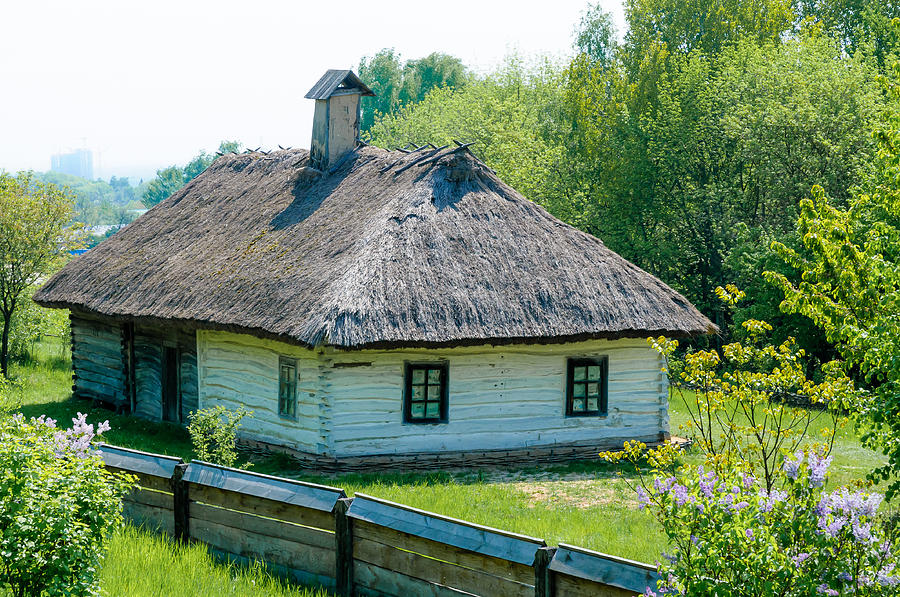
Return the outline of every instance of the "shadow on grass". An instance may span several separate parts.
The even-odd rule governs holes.
[[[59,427],[69,427],[71,419],[77,417],[79,412],[87,414],[87,422],[95,424],[108,420],[112,428],[101,438],[107,443],[128,448],[180,457],[188,461],[194,456],[188,431],[179,425],[172,423],[153,422],[128,415],[119,415],[105,408],[94,406],[90,400],[70,398],[66,400],[24,404],[18,410],[28,418],[44,415],[57,420]]]

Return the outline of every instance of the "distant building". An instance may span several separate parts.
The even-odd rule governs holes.
[[[87,149],[78,149],[68,153],[55,154],[51,158],[51,171],[77,176],[90,180],[93,180],[93,163],[92,152]]]

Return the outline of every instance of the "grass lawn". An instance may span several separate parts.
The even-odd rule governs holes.
[[[255,459],[253,470],[342,487],[350,495],[360,492],[485,525],[543,538],[550,544],[565,542],[624,557],[652,563],[658,560],[667,543],[649,514],[639,510],[628,483],[635,472],[596,461],[583,461],[557,466],[429,473],[388,473],[317,475],[295,469],[288,458]],[[70,398],[71,383],[68,359],[43,357],[38,362],[13,365],[11,373],[27,385],[21,410],[26,416],[48,415],[65,423],[77,412],[87,412],[90,423],[109,419],[112,429],[105,437],[109,443],[191,459],[192,451],[187,431],[177,425],[153,423],[92,408],[89,402]],[[885,461],[881,455],[862,448],[852,429],[841,429],[835,445],[831,484],[843,484],[863,477],[868,470]],[[118,537],[103,574],[117,563],[127,549],[142,549],[153,542],[131,532]],[[677,398],[671,403],[673,433],[687,417]],[[201,557],[187,554],[178,557]]]

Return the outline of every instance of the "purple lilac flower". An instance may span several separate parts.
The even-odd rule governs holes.
[[[783,468],[788,477],[793,480],[797,479],[799,475],[801,465],[804,459],[804,453],[799,449],[795,454],[796,460],[792,459],[789,457],[785,457]]]
[[[836,537],[847,522],[846,517],[838,517],[828,524],[827,520],[820,519],[818,525],[822,532],[830,538]]]
[[[818,488],[823,487],[828,468],[832,461],[833,456],[821,457],[811,452],[808,459],[810,475],[809,480],[809,484],[811,488]]]
[[[745,491],[751,490],[754,485],[756,481],[753,476],[742,473],[742,477],[743,487]]]
[[[761,500],[759,506],[761,512],[766,513],[771,512],[776,504],[780,503],[787,499],[788,495],[786,491],[776,490],[772,490],[771,492],[767,492],[762,488],[759,493]]]
[[[845,571],[840,573],[837,576],[838,579],[849,582],[853,580],[852,576],[847,572]]]
[[[57,457],[63,457],[69,455],[79,458],[84,458],[93,453],[91,447],[93,439],[98,435],[110,429],[108,421],[99,424],[95,435],[94,425],[87,423],[85,414],[79,412],[77,417],[72,419],[73,427],[67,430],[56,431],[53,435],[53,446]]]
[[[838,591],[832,589],[827,586],[827,584],[822,583],[817,588],[817,593],[825,595],[829,597],[836,597],[839,595]]]
[[[792,557],[794,564],[798,566],[802,564],[804,561],[810,557],[810,554],[806,552],[803,552]]]
[[[745,534],[748,539],[753,540],[754,540],[754,534],[752,530],[753,529],[747,529],[745,530]]]
[[[749,506],[749,503],[746,501],[741,501],[731,506],[731,510],[734,511],[739,511]]]
[[[650,502],[649,496],[643,487],[638,486],[636,489],[639,505],[639,509],[643,510]]]
[[[852,532],[855,539],[860,543],[868,543],[872,541],[871,527],[871,523],[861,524],[858,520],[854,520],[852,524]]]
[[[897,586],[900,582],[900,578],[891,574],[895,568],[895,564],[888,564],[876,574],[876,582],[883,586]]]
[[[671,492],[675,499],[677,506],[683,506],[687,502],[689,497],[688,493],[688,489],[683,485],[676,483],[673,487]]]

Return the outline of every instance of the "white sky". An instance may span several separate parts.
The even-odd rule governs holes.
[[[94,151],[95,177],[124,176],[151,177],[157,168],[184,163],[201,150],[213,151],[222,139],[236,139],[248,145],[308,147],[314,105],[302,97],[328,68],[356,68],[359,58],[393,46],[406,60],[439,51],[457,56],[481,72],[500,62],[511,49],[526,55],[541,53],[569,54],[573,30],[588,0],[494,2],[487,0],[372,2],[340,2],[196,0],[107,1],[95,0],[0,0],[0,169],[15,171],[23,169],[49,170],[51,154],[84,146]],[[603,0],[605,10],[612,12],[620,34],[624,28],[621,0]]]

